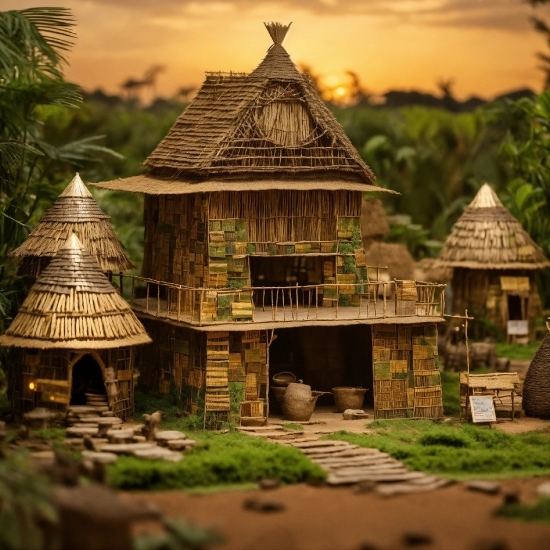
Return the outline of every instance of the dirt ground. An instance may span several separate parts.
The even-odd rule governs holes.
[[[300,484],[267,491],[256,490],[223,492],[215,494],[191,495],[182,491],[155,493],[125,493],[124,498],[147,500],[155,504],[170,517],[183,519],[194,524],[216,528],[225,540],[219,549],[260,550],[397,550],[411,547],[448,550],[532,550],[550,548],[550,525],[527,523],[494,517],[494,511],[502,503],[503,495],[489,495],[468,490],[462,483],[431,492],[393,497],[382,497],[372,492],[360,493],[351,488],[316,487]],[[535,502],[535,487],[544,479],[532,479],[502,481],[503,489],[519,489],[522,502]],[[252,498],[275,501],[284,505],[284,511],[266,513],[245,509],[244,502]],[[405,543],[407,535],[427,537],[431,542],[417,544]],[[141,531],[148,530],[146,525],[141,525]]]

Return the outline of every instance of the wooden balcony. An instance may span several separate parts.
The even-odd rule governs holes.
[[[250,330],[253,324],[255,329],[279,328],[312,325],[329,325],[440,322],[444,311],[444,284],[413,281],[382,281],[348,284],[340,283],[287,287],[248,287],[239,289],[215,288],[195,288],[133,276],[123,276],[120,281],[122,292],[138,316],[162,319],[172,323],[201,327],[205,330]]]

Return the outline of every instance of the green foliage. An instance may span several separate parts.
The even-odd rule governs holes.
[[[443,400],[443,406],[445,415],[458,417],[460,414],[460,392],[459,373],[445,371],[441,371],[442,394]]]
[[[531,360],[542,342],[539,339],[525,344],[507,344],[504,342],[496,342],[496,352],[498,357],[504,357],[515,360]]]
[[[111,485],[120,489],[153,490],[180,489],[252,482],[257,482],[264,478],[277,478],[283,483],[295,483],[313,479],[323,479],[326,475],[322,469],[307,459],[299,450],[274,444],[235,432],[219,434],[208,431],[192,434],[198,441],[197,447],[186,454],[185,459],[178,463],[169,463],[161,461],[143,461],[134,457],[120,457],[118,461],[108,468],[108,478]]]
[[[223,540],[214,530],[190,525],[181,520],[177,520],[164,518],[162,522],[166,532],[161,534],[153,535],[141,535],[134,538],[133,543],[133,550],[201,550],[207,546],[221,543]]]
[[[505,504],[498,509],[497,515],[502,517],[530,522],[535,522],[550,523],[550,498],[541,498],[536,505],[527,505],[518,503],[512,504]]]
[[[25,454],[18,452],[0,460],[0,548],[7,550],[40,550],[49,546],[50,541],[46,540],[42,526],[56,524],[58,520],[56,511],[49,501],[51,488],[47,480],[30,467]]]
[[[547,475],[550,471],[550,434],[533,432],[514,435],[486,427],[475,426],[471,424],[443,424],[428,420],[377,420],[366,426],[375,432],[371,435],[361,435],[342,432],[325,437],[329,439],[343,440],[365,447],[374,447],[390,454],[395,458],[402,461],[412,469],[459,478],[482,476],[487,477],[537,475]]]

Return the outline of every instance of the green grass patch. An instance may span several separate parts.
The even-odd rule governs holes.
[[[32,436],[39,438],[42,438],[50,440],[55,448],[59,448],[63,446],[63,440],[67,437],[65,428],[46,428],[44,429],[39,429],[31,430]]]
[[[313,479],[324,479],[326,474],[320,467],[309,460],[299,450],[282,446],[235,432],[220,434],[209,432],[199,432],[191,435],[197,440],[197,446],[185,455],[185,459],[178,463],[171,463],[160,461],[146,461],[132,457],[120,457],[117,462],[108,467],[108,478],[110,485],[120,489],[153,490],[180,489],[254,483],[264,478],[275,478],[284,483],[295,483]]]
[[[500,342],[496,344],[496,352],[498,357],[505,357],[514,360],[531,360],[540,345],[541,341],[537,340],[526,344],[508,344]]]
[[[303,425],[296,423],[286,423],[281,426],[285,429],[292,430],[303,430]]]
[[[527,505],[518,503],[512,504],[504,504],[497,512],[498,516],[530,522],[535,522],[550,523],[550,498],[541,498],[537,504],[533,505]]]
[[[546,475],[550,473],[550,433],[535,432],[513,435],[495,429],[467,424],[458,424],[439,423],[429,420],[376,420],[366,426],[375,433],[367,435],[354,434],[343,432],[327,435],[325,439],[343,440],[364,447],[373,447],[389,454],[413,469],[456,478],[489,477],[505,477],[539,475]]]

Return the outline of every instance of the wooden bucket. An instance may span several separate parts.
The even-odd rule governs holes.
[[[351,387],[335,387],[331,389],[334,396],[336,407],[338,412],[343,412],[347,409],[356,409],[354,410],[362,409],[365,394],[368,389]]]

